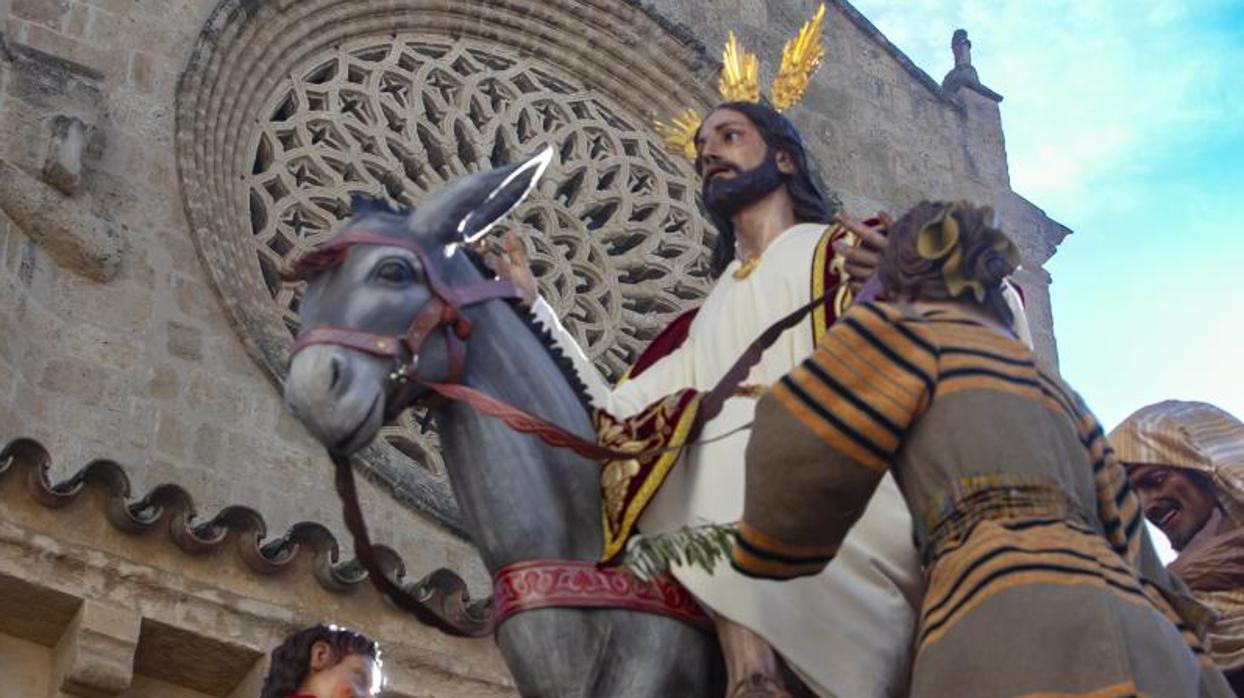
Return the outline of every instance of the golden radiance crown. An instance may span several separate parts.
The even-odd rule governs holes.
[[[811,76],[820,65],[824,52],[821,42],[821,32],[826,8],[823,2],[812,18],[803,24],[796,37],[785,43],[778,73],[770,89],[769,102],[778,112],[784,111],[800,101],[810,81]],[[724,48],[718,90],[725,102],[761,102],[758,56],[745,50],[731,30]],[[654,121],[654,126],[668,150],[695,161],[695,135],[703,117],[695,108],[687,108],[665,121]]]

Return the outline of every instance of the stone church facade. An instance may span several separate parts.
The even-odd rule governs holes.
[[[447,637],[404,616],[374,593],[353,561],[325,455],[282,407],[279,388],[301,289],[280,282],[278,269],[324,236],[346,213],[351,193],[363,192],[410,204],[463,173],[510,162],[549,144],[558,154],[539,191],[509,222],[526,241],[544,291],[603,370],[615,377],[669,319],[704,295],[708,228],[697,211],[691,166],[665,153],[650,122],[685,107],[713,104],[718,48],[730,28],[767,63],[814,6],[812,2],[590,0],[0,0],[0,454],[0,696],[240,697],[257,695],[268,650],[293,629],[321,620],[356,626],[383,643],[388,697],[512,694],[512,683],[492,642]],[[1068,231],[1010,189],[999,102],[965,60],[940,84],[916,67],[845,0],[829,0],[825,61],[803,104],[791,112],[827,182],[856,217],[903,209],[923,197],[963,198],[992,204],[1023,250],[1022,284],[1040,353],[1056,360],[1045,264]],[[421,433],[412,414],[358,459],[364,509],[395,574],[408,585],[440,566],[461,573],[476,598],[488,596],[488,578],[462,532],[433,434]]]

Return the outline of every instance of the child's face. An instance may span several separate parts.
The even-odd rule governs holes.
[[[379,673],[374,659],[363,655],[351,654],[335,664],[315,672],[304,681],[304,692],[317,698],[369,698],[377,693],[380,687]]]

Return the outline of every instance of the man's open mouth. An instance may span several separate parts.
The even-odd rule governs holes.
[[[1161,499],[1150,505],[1145,512],[1146,518],[1165,531],[1175,518],[1181,512],[1182,508],[1178,502],[1170,499]]]
[[[713,165],[706,170],[704,177],[705,181],[711,181],[721,176],[734,173],[736,169],[728,165]]]

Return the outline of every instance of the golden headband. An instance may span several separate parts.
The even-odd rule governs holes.
[[[769,102],[778,112],[784,111],[799,102],[806,90],[812,75],[819,66],[824,54],[821,42],[821,31],[826,7],[822,3],[814,16],[801,27],[797,36],[786,42],[782,53],[779,71],[770,89]],[[718,91],[725,102],[761,102],[758,56],[745,50],[731,30],[724,49]],[[662,137],[668,150],[695,161],[695,134],[703,118],[697,110],[688,107],[665,122],[656,120],[654,127]]]

